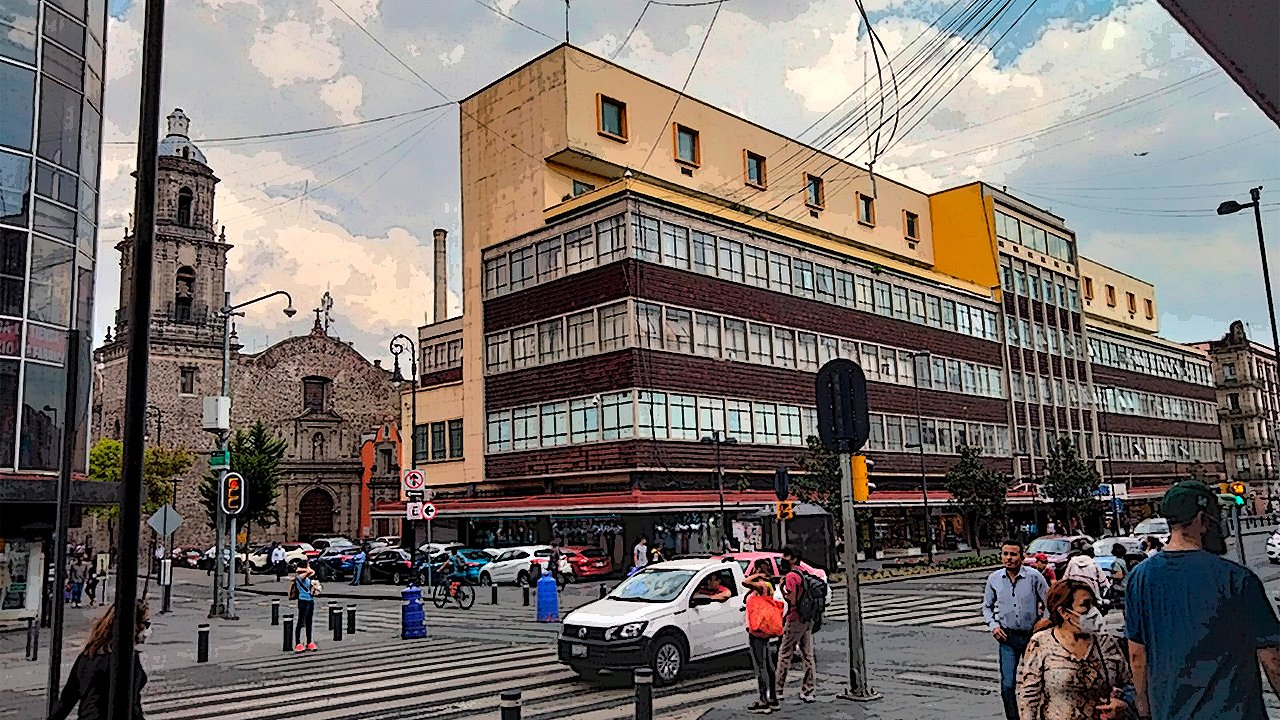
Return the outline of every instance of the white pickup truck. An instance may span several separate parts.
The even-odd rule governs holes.
[[[567,614],[558,645],[559,660],[582,676],[595,676],[601,669],[624,670],[647,666],[653,669],[656,683],[671,684],[679,679],[687,663],[748,650],[742,568],[731,559],[680,559],[651,565],[622,582],[607,596]],[[730,590],[728,599],[717,601],[699,593],[711,575],[717,575],[722,585]]]

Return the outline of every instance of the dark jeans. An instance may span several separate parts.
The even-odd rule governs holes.
[[[361,584],[361,579],[363,568],[363,563],[355,563],[353,569],[353,576],[351,584],[357,586]]]
[[[72,581],[71,586],[71,602],[77,605],[81,604],[82,598],[83,583],[78,581]]]
[[[760,701],[764,703],[777,703],[774,689],[776,680],[775,665],[776,661],[770,649],[770,639],[749,635],[749,648],[758,683]]]
[[[1006,630],[1007,639],[999,644],[999,657],[1001,681],[1001,696],[1007,720],[1019,720],[1015,690],[1017,666],[1025,651],[1031,635],[1030,631]]]
[[[313,600],[298,600],[297,605],[297,623],[295,627],[295,644],[301,643],[301,635],[305,627],[306,636],[308,644],[313,642],[312,635],[312,629],[315,604]]]
[[[284,562],[279,562],[274,564],[274,571],[276,575],[277,581],[280,581],[286,572],[286,566]]]

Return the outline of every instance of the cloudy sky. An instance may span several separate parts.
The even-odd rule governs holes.
[[[554,45],[564,32],[563,0],[185,0],[167,4],[163,107],[182,107],[192,119],[192,132],[220,179],[216,215],[233,244],[228,287],[241,299],[282,287],[292,292],[300,309],[313,308],[326,290],[335,295],[335,332],[372,357],[385,357],[387,338],[400,331],[411,335],[431,307],[431,229],[451,231],[451,298],[457,311],[459,203],[456,105],[421,110],[446,102],[414,73],[452,99],[463,97]],[[967,55],[973,72],[879,160],[876,169],[928,191],[982,179],[1064,216],[1079,236],[1082,253],[1156,283],[1164,335],[1183,342],[1217,337],[1238,317],[1264,340],[1267,319],[1252,220],[1244,214],[1219,219],[1212,211],[1223,198],[1247,199],[1247,188],[1262,184],[1280,193],[1280,132],[1154,1],[1041,0],[1007,33],[1003,32],[1030,1],[1017,0],[983,43],[991,52]],[[689,82],[688,93],[786,134],[798,134],[810,141],[852,108],[868,75],[875,95],[875,68],[861,15],[850,0],[730,0],[717,6],[671,7],[635,0],[573,0],[572,41],[670,85],[681,86],[711,24],[704,49]],[[111,0],[97,316],[100,339],[117,305],[119,281],[115,248],[131,211],[143,9],[141,0]],[[889,55],[937,34],[935,20],[953,3],[930,0],[864,0],[869,18]],[[250,351],[310,328],[309,313],[288,320],[272,307],[251,308],[240,335]],[[200,138],[226,138],[332,125],[412,111],[396,119],[319,134],[251,141],[200,142]],[[1280,238],[1279,204],[1263,218]],[[335,2],[385,46],[385,50],[341,12]],[[867,160],[864,146],[850,148],[853,160]],[[643,17],[623,49],[617,49],[644,9]]]

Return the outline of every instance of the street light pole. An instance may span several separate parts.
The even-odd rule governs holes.
[[[913,373],[914,377],[919,467],[921,481],[927,558],[930,565],[934,563],[934,546],[928,492],[928,484],[923,443],[924,439],[924,432],[922,420],[922,413],[920,371],[919,363],[914,362],[920,358],[926,359],[924,365],[927,371],[930,364],[931,352],[927,351],[910,353],[913,364]]]
[[[720,523],[722,536],[722,545],[727,545],[731,532],[725,506],[724,489],[724,473],[721,452],[721,444],[733,445],[737,443],[736,438],[730,437],[723,430],[713,430],[711,435],[701,437],[701,443],[714,445],[716,469],[718,485]],[[730,549],[726,547],[726,552]]]
[[[215,559],[214,606],[211,615],[219,613],[226,619],[237,619],[234,603],[236,544],[236,526],[235,517],[226,518],[217,502]],[[218,311],[223,320],[223,343],[221,395],[229,399],[231,395],[231,356],[230,339],[233,317],[245,315],[238,311],[250,305],[281,295],[287,299],[288,305],[282,312],[291,319],[296,313],[291,296],[287,291],[278,290],[245,302],[232,305],[230,292],[224,292],[224,306]],[[229,523],[228,544],[230,548],[230,562],[227,568],[225,603],[219,606],[218,588],[224,567],[222,545],[223,527]],[[219,449],[226,457],[230,433],[229,429],[219,434]]]
[[[417,436],[416,393],[418,380],[417,357],[417,351],[413,340],[401,332],[392,338],[389,345],[389,351],[393,354],[394,360],[393,380],[403,381],[399,358],[402,353],[408,352],[411,366],[411,417],[410,440],[410,467],[416,470],[416,440]],[[427,553],[428,567],[427,573],[428,579],[428,588],[432,584],[430,560],[432,548],[428,547]],[[400,441],[403,445],[403,436]],[[430,537],[427,541],[429,546]]]
[[[1260,207],[1260,194],[1262,187],[1250,188],[1251,203],[1242,204],[1234,201],[1226,201],[1220,204],[1216,211],[1218,215],[1229,215],[1249,207],[1253,208],[1260,254],[1261,266],[1272,337],[1272,348],[1277,368],[1276,372],[1280,374],[1280,333],[1277,329],[1277,322],[1266,249]],[[1272,468],[1280,473],[1280,463],[1276,462],[1277,454],[1275,416],[1275,408],[1268,415],[1267,421],[1270,426],[1271,454],[1273,459]],[[1268,498],[1273,497],[1275,478],[1268,478]]]
[[[1099,386],[1098,389],[1103,392],[1105,402],[1094,404],[1100,405],[1098,414],[1101,418],[1103,442],[1106,448],[1106,457],[1107,476],[1106,481],[1109,488],[1114,492],[1115,480],[1112,445],[1109,435],[1108,415],[1105,398],[1108,392],[1114,397],[1115,388],[1110,386]],[[1120,535],[1120,521],[1119,510],[1115,502],[1113,495],[1111,501],[1115,535]],[[1119,401],[1115,401],[1118,408]],[[1175,477],[1177,472],[1175,468]]]

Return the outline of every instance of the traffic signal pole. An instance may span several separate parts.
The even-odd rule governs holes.
[[[1246,565],[1246,561],[1241,523],[1241,504],[1238,502],[1233,505],[1233,517],[1235,525],[1235,532],[1240,565]]]
[[[868,677],[860,601],[860,585],[858,575],[856,555],[856,517],[854,509],[854,496],[851,453],[844,452],[840,454],[841,473],[841,488],[845,557],[847,606],[849,610],[848,629],[849,663],[849,692],[840,697],[852,700],[876,700],[881,696],[870,688]]]

